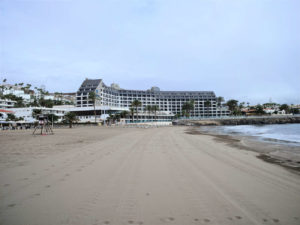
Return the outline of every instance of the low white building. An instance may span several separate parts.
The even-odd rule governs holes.
[[[265,113],[273,115],[285,115],[286,113],[286,111],[284,110],[279,110],[279,108],[274,109],[276,108],[265,108],[264,111]]]
[[[88,107],[70,107],[68,110],[75,113],[78,120],[78,122],[84,123],[89,122],[95,122],[94,107],[90,107],[92,106]],[[109,114],[113,114],[119,112],[125,111],[129,111],[129,109],[127,108],[122,107],[106,106],[96,106],[96,122],[102,122],[108,118],[109,116]]]
[[[42,114],[53,114],[59,117],[58,122],[60,122],[64,119],[64,115],[69,112],[73,112],[75,113],[79,123],[95,122],[94,107],[75,107],[72,105],[59,105],[52,108],[38,107],[16,108],[12,108],[10,109],[16,117],[20,117],[24,118],[24,122],[31,123],[35,122],[36,120],[32,115],[34,110],[37,109],[42,110]],[[155,116],[154,112],[150,114],[147,112],[138,112],[138,119],[135,113],[132,119],[132,116],[128,108],[121,107],[107,106],[96,106],[96,122],[99,123],[107,120],[109,116],[115,114],[120,113],[123,111],[127,111],[128,113],[124,122],[129,123],[133,121],[144,122],[160,121],[161,122],[170,121],[174,118],[174,114],[172,112],[158,111]]]
[[[14,101],[7,99],[0,99],[0,108],[4,109],[7,108],[13,108],[16,103],[16,101]]]
[[[9,110],[1,109],[0,110],[0,123],[3,122],[5,122],[8,116],[8,114],[13,114],[14,112]]]
[[[276,109],[272,108],[266,108],[265,107],[264,112],[268,114],[272,114],[275,113]]]
[[[32,115],[34,110],[37,109],[42,111],[42,114],[52,114],[56,115],[59,119],[58,118],[58,122],[61,122],[63,119],[66,112],[66,110],[53,108],[37,107],[28,107],[26,108],[12,108],[9,110],[13,111],[15,116],[24,118],[24,121],[30,123],[32,123],[36,121],[36,120]]]
[[[127,115],[125,119],[123,119],[125,123],[137,122],[141,123],[142,122],[148,122],[159,121],[161,122],[170,121],[174,118],[174,114],[172,112],[164,111],[157,111],[156,116],[153,112],[149,114],[148,112],[139,112],[138,115],[134,114],[133,119],[128,107],[105,106],[97,106],[95,107],[96,111],[96,122],[103,122],[107,120],[110,115],[119,114],[123,111],[128,111]],[[89,122],[95,122],[95,118],[94,107],[88,106],[90,107],[79,107],[69,108],[68,110],[75,113],[78,120],[78,122],[84,123]]]

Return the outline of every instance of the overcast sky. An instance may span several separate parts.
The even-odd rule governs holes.
[[[270,100],[281,103],[300,103],[300,0],[184,0],[180,1],[170,0],[98,0],[94,1],[48,0],[0,0],[0,79],[7,78],[9,83],[24,82],[38,86],[45,85],[48,91],[75,92],[85,78],[102,78],[107,85],[114,82],[127,89],[147,89],[154,85],[164,90],[212,90],[219,96],[224,96],[227,100],[232,98],[251,103],[264,103]]]

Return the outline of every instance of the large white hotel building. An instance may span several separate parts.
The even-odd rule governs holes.
[[[173,114],[174,115],[182,113],[182,107],[185,102],[192,100],[194,101],[194,110],[191,111],[191,116],[194,117],[221,116],[228,115],[229,111],[228,110],[217,107],[215,93],[211,91],[160,91],[158,87],[153,87],[149,90],[129,90],[121,89],[117,84],[113,84],[110,86],[105,85],[102,79],[85,79],[76,94],[76,107],[89,107],[93,106],[93,102],[89,100],[88,96],[90,92],[95,92],[98,97],[96,104],[98,106],[104,106],[128,110],[132,102],[137,99],[137,100],[141,101],[142,105],[138,110],[141,112],[145,112],[145,107],[148,105],[157,105],[160,111]],[[209,107],[204,103],[208,101],[210,102]]]

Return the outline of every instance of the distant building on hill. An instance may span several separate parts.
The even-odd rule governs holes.
[[[64,104],[74,104],[75,102],[76,94],[75,92],[71,93],[57,93],[59,92],[51,93],[45,91],[45,87],[43,85],[40,89],[35,87],[34,90],[30,90],[31,85],[29,86],[22,86],[18,84],[13,85],[5,83],[0,86],[0,95],[3,95],[5,98],[5,95],[13,95],[17,97],[22,98],[24,104],[26,104],[33,103],[35,99],[36,100],[42,99],[56,101],[61,101],[63,105]]]
[[[13,85],[7,84],[5,85],[4,86],[3,95],[7,95],[11,94],[16,96],[17,97],[22,97],[22,98],[25,104],[26,103],[30,103],[32,99],[31,98],[31,94],[29,93],[25,93],[25,91],[21,89],[21,87]]]
[[[16,103],[17,102],[12,100],[6,99],[0,99],[0,109],[3,108],[1,109],[9,108],[13,108]]]

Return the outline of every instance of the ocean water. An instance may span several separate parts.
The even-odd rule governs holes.
[[[229,126],[207,127],[204,128],[206,131],[215,133],[224,134],[234,135],[253,136],[265,141],[275,141],[282,142],[287,144],[298,145],[300,146],[300,124],[273,124],[271,125],[247,125]]]

